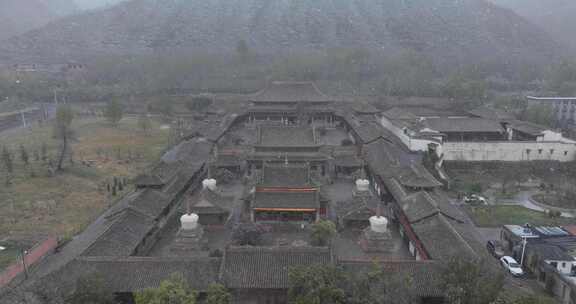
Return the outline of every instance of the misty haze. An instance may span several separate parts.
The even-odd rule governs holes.
[[[0,304],[576,304],[576,35],[576,0],[0,0]]]

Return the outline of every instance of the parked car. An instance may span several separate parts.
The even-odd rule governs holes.
[[[464,196],[464,202],[468,204],[477,205],[486,205],[487,203],[487,202],[486,198],[476,194],[472,194]]]
[[[515,259],[509,256],[503,256],[500,260],[501,264],[508,272],[514,276],[519,277],[517,276],[522,276],[524,273],[521,267],[522,266],[518,264]]]
[[[498,259],[504,256],[504,251],[499,241],[494,240],[490,240],[486,243],[486,247],[488,251],[489,251],[491,255]]]

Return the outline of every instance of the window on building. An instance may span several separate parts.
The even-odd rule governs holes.
[[[538,149],[538,154],[541,155],[542,153],[542,149]]]
[[[567,156],[568,152],[569,151],[564,151],[564,156]]]
[[[526,149],[526,154],[528,154],[529,155],[531,151],[531,149]]]
[[[550,153],[551,155],[554,154],[554,149],[550,149]]]
[[[550,265],[554,267],[557,267],[557,262],[551,262]]]

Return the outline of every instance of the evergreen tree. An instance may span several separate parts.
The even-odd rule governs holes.
[[[341,304],[346,303],[346,297],[343,288],[340,284],[346,280],[346,276],[343,271],[333,266],[317,265],[305,266],[294,267],[289,270],[289,278],[290,288],[288,292],[289,303],[294,304]]]
[[[113,125],[117,125],[118,123],[122,118],[124,113],[124,109],[122,104],[118,101],[116,100],[112,100],[107,103],[104,113],[104,117]]]
[[[231,294],[227,289],[226,287],[221,284],[219,284],[213,283],[215,284],[210,284],[207,291],[207,297],[205,303],[208,304],[229,304],[231,301]]]
[[[9,173],[13,173],[13,161],[12,154],[9,149],[5,146],[4,146],[2,150],[2,160],[5,170]]]
[[[336,227],[334,223],[328,220],[320,220],[319,222],[315,223],[312,227],[311,239],[313,244],[319,246],[324,246],[328,245],[331,239],[335,236],[337,232]]]
[[[19,149],[20,147],[20,158],[23,164],[27,165],[29,164],[29,157],[28,153],[23,144],[20,144]]]
[[[115,303],[113,294],[107,291],[105,287],[105,281],[100,275],[96,274],[92,274],[78,279],[74,293],[66,299],[66,304],[111,304]]]
[[[196,292],[187,288],[185,279],[182,274],[177,273],[172,275],[169,279],[161,282],[159,288],[149,288],[134,294],[134,299],[136,304],[195,304],[197,296]]]
[[[490,267],[484,265],[480,262],[461,259],[453,259],[447,264],[441,279],[441,286],[447,299],[447,304],[489,304],[495,301],[503,285],[503,276]]]
[[[39,151],[36,148],[33,153],[34,159],[36,162],[40,161],[40,157],[41,159]]]
[[[138,120],[138,127],[146,134],[148,134],[152,126],[152,124],[150,118],[149,118],[147,113],[141,113]]]
[[[44,141],[41,146],[41,150],[40,154],[41,158],[44,163],[47,161],[48,157],[48,150],[47,145]]]

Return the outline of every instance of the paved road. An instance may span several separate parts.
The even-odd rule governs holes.
[[[515,198],[511,199],[501,200],[502,204],[516,205],[520,205],[526,208],[533,210],[542,212],[546,212],[546,209],[534,203],[532,196],[539,192],[535,191],[521,191]],[[562,217],[570,218],[574,218],[575,216],[573,213],[563,212],[561,214]]]

